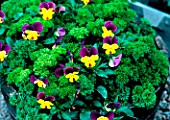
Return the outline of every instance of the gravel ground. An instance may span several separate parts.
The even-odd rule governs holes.
[[[0,90],[0,120],[12,120],[11,116],[10,115],[8,112],[7,104],[6,104],[4,100],[4,96],[2,94]]]

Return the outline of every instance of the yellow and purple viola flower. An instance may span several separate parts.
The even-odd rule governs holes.
[[[111,67],[115,67],[119,65],[122,57],[122,54],[120,54],[116,57],[112,57],[109,62],[109,66]]]
[[[114,37],[114,33],[112,32],[116,32],[117,28],[118,27],[114,24],[109,20],[110,21],[105,22],[104,26],[102,28],[103,32],[102,36],[103,38],[108,37]]]
[[[53,15],[55,12],[55,6],[56,8],[55,3],[51,2],[42,2],[42,4],[41,2],[39,6],[40,10],[40,14],[44,15],[41,17],[45,20],[51,20],[53,16]]]
[[[103,40],[103,44],[104,43],[102,47],[102,48],[107,50],[104,52],[107,54],[115,54],[116,53],[116,49],[117,49],[120,47],[116,44],[118,44],[118,40],[115,36],[114,38],[107,37],[106,36]]]
[[[84,3],[84,7],[85,6],[93,1],[91,0],[80,0]]]
[[[57,7],[55,12],[58,13],[67,11],[65,10],[67,9],[63,6],[59,6]]]
[[[80,50],[81,62],[84,63],[87,68],[91,68],[95,66],[96,64],[95,60],[96,62],[99,58],[98,54],[98,50],[97,49],[93,47],[89,50],[86,48],[84,47]]]
[[[38,101],[36,101],[40,104],[40,108],[43,109],[51,109],[51,108],[54,104],[51,102],[55,101],[55,97],[54,96],[50,96],[46,97],[44,93],[45,92],[39,92],[37,95],[37,97]]]
[[[122,106],[121,105],[119,102],[112,102],[108,104],[107,103],[105,107],[107,112],[112,111],[114,111],[114,113],[116,109]]]
[[[64,69],[65,65],[63,64],[59,64],[59,67],[56,68],[55,72],[54,72],[56,77],[58,78],[63,75],[64,75]]]
[[[27,39],[32,40],[37,40],[38,39],[38,35],[39,37],[41,32],[42,32],[43,28],[42,24],[39,22],[35,22],[35,23],[30,25],[28,24],[23,25],[22,28],[22,33],[23,31],[22,36],[26,41]]]
[[[104,115],[103,115],[98,112],[92,112],[90,115],[91,120],[112,120],[114,117],[114,113],[112,112],[108,112]]]
[[[0,12],[0,23],[3,23],[4,21],[5,15],[3,11],[1,9]]]
[[[33,75],[31,75],[30,78],[30,82],[34,84],[37,84],[39,88],[40,87],[41,87],[45,88],[46,86],[47,84],[48,86],[48,80],[45,78],[39,79],[37,78]]]
[[[6,44],[3,45],[1,41],[0,43],[0,62],[3,62],[4,60],[7,56],[7,55],[11,50],[10,46],[9,46]]]
[[[64,70],[65,77],[68,78],[71,83],[72,83],[78,80],[79,78],[78,74],[79,72],[77,71],[81,69],[74,67],[66,67]]]

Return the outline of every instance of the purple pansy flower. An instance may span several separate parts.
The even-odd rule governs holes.
[[[103,39],[103,43],[109,44],[110,45],[114,44],[118,44],[118,39],[116,37],[110,38],[111,37],[106,37]]]
[[[48,20],[52,19],[52,17],[55,12],[55,7],[56,7],[54,3],[52,2],[42,2],[42,4],[41,2],[39,6],[40,10],[40,14],[44,15],[42,16],[44,20]]]
[[[61,41],[63,36],[67,33],[66,32],[64,28],[62,27],[63,28],[58,28],[56,32],[55,33],[56,37],[57,35],[57,40],[56,41],[57,43]]]
[[[79,79],[78,72],[79,74],[78,70],[80,70],[80,68],[74,67],[66,67],[64,70],[65,77],[69,79],[70,82],[74,82],[78,80]]]
[[[1,9],[0,12],[0,23],[3,23],[4,21],[5,15],[3,11]]]
[[[67,9],[63,6],[58,6],[56,9],[56,13],[65,12],[66,10]]]
[[[39,79],[37,78],[33,75],[31,75],[30,78],[30,82],[34,84],[37,84],[39,88],[40,87],[44,87],[45,89],[46,85],[48,85],[48,80],[45,78]]]
[[[111,30],[112,32],[116,32],[117,28],[117,26],[116,25],[112,23],[113,22],[109,20],[107,21],[106,21],[104,25],[107,29],[107,30]]]
[[[22,30],[23,34],[22,35],[24,39],[35,40],[37,40],[39,35],[40,35],[41,31],[42,33],[43,28],[42,24],[39,22],[34,22],[34,24],[28,25],[30,24],[26,24],[22,26]]]
[[[119,65],[122,57],[122,54],[120,54],[116,57],[112,57],[109,62],[109,66],[111,67],[115,67]]]
[[[90,115],[91,120],[112,120],[114,117],[114,113],[112,112],[108,112],[104,115],[103,115],[98,112],[92,112]]]
[[[1,41],[0,44],[0,62],[4,61],[4,60],[7,56],[7,55],[11,50],[10,46],[6,44],[3,45]]]
[[[118,108],[122,105],[118,102],[112,102],[108,104],[105,106],[108,108]]]
[[[56,77],[58,78],[63,75],[64,75],[64,66],[65,68],[64,64],[60,64],[59,67],[56,68],[55,72],[54,72]]]
[[[54,96],[50,96],[46,97],[44,92],[39,92],[37,95],[37,97],[38,101],[36,101],[40,104],[40,108],[45,109],[51,109],[51,106],[55,105],[51,102],[55,100],[55,97]]]
[[[86,64],[84,65],[88,68],[94,67],[96,65],[95,60],[96,62],[99,58],[100,57],[96,54],[98,54],[98,50],[94,47],[90,47],[92,48],[89,50],[87,48],[83,47],[80,51],[81,62]]]

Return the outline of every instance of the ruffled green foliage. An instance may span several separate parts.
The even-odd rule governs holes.
[[[42,15],[39,14],[39,5],[42,1],[31,0],[27,1],[21,0],[18,2],[15,0],[4,1],[2,5],[2,10],[7,14],[3,24],[0,28],[2,31],[0,38],[3,43],[7,43],[12,47],[12,51],[8,55],[4,62],[0,66],[0,75],[4,76],[8,74],[7,81],[9,84],[14,83],[18,88],[18,94],[16,94],[10,98],[10,102],[17,107],[17,119],[22,120],[22,119],[37,120],[41,119],[44,120],[55,119],[78,119],[82,120],[90,114],[90,111],[95,110],[105,112],[104,106],[106,102],[113,102],[117,97],[123,106],[130,102],[136,107],[149,109],[154,107],[156,100],[155,88],[159,85],[164,83],[168,74],[168,69],[164,69],[168,67],[168,62],[165,56],[157,50],[153,39],[155,32],[147,19],[134,20],[137,15],[133,10],[129,9],[129,4],[127,0],[93,0],[93,3],[83,7],[83,2],[81,1],[70,0],[64,1],[52,0],[57,6],[62,5],[66,7],[66,12],[55,14],[52,19],[47,21],[42,19]],[[102,28],[107,20],[112,21],[118,28],[114,34],[118,39],[119,48],[114,55],[106,55],[104,50],[102,48],[103,43],[102,32],[103,34]],[[96,61],[96,66],[88,70],[80,60],[79,52],[82,47],[81,42],[85,38],[85,47],[90,48],[93,46],[99,49],[99,60]],[[22,26],[27,23],[32,24],[37,21],[41,22],[44,28],[37,41],[26,41],[22,39]],[[64,64],[66,68],[68,66],[80,68],[78,81],[72,83],[63,75],[57,78],[54,73],[59,64]],[[43,92],[48,96],[55,96],[54,106],[51,109],[49,115],[42,111],[37,101],[36,94],[39,92]],[[37,88],[37,85],[30,82],[30,74],[34,75],[38,78],[44,78],[48,79],[49,83],[45,88]],[[120,63],[117,67],[109,68],[108,63],[111,57],[116,56],[122,53],[122,58]],[[66,33],[62,38],[61,42],[56,43],[56,46],[53,50],[52,47],[57,37],[54,33],[61,27],[65,28]],[[68,49],[73,55],[73,64],[70,60],[70,54],[67,53]]]
[[[30,61],[29,56],[32,52],[36,51],[36,50],[41,47],[38,47],[35,42],[36,41],[27,41],[19,40],[15,42],[14,45],[13,49],[9,54],[8,56],[9,60],[9,66],[12,70],[13,69],[17,67],[21,67],[24,68],[30,64],[30,63],[27,62]]]
[[[9,84],[13,83],[17,86],[21,85],[19,84],[27,83],[29,80],[29,75],[31,72],[32,71],[28,69],[24,69],[20,67],[17,68],[12,72],[9,73],[7,79],[8,83],[11,83]]]
[[[33,71],[35,75],[40,76],[46,77],[50,74],[50,70],[48,70],[48,67],[55,67],[57,63],[57,60],[63,59],[61,57],[61,55],[66,54],[66,49],[60,47],[56,47],[58,48],[55,48],[51,50],[47,48],[41,49],[37,51],[32,53],[30,57],[32,61],[34,61],[33,67]]]
[[[150,109],[148,108],[153,108],[156,102],[156,97],[155,90],[152,84],[150,83],[144,83],[143,86],[138,86],[140,85],[135,86],[132,92],[133,96],[132,94],[132,98],[134,106],[141,108],[146,108]]]

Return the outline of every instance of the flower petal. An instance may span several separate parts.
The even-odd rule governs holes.
[[[48,79],[44,78],[41,79],[44,83],[45,84],[47,85],[48,83]]]
[[[80,68],[74,67],[73,66],[74,71],[76,71],[80,70]]]
[[[98,112],[91,112],[90,116],[91,120],[98,120],[96,119],[102,115]]]
[[[55,9],[56,5],[55,7],[55,3],[51,2],[49,2],[47,3],[49,8],[51,8]]]
[[[47,3],[45,2],[41,2],[43,3],[40,3],[39,8],[42,9],[40,8],[44,8],[48,9],[49,8]]]
[[[30,24],[24,24],[22,27],[22,32],[25,32],[27,29],[29,25]]]
[[[119,54],[114,60],[114,66],[118,66],[119,65],[121,60],[122,54]]]
[[[34,82],[38,79],[33,75],[31,75],[30,78],[30,82],[34,84]]]
[[[42,32],[43,28],[42,24],[39,22],[34,22],[34,24],[32,26],[35,28],[33,29],[39,33]]]
[[[56,9],[56,13],[65,12],[66,10],[64,6],[58,6]]]
[[[62,36],[61,36],[56,39],[56,43],[57,43],[61,42],[62,38]]]
[[[116,25],[111,22],[113,21],[107,20],[109,21],[105,22],[104,26],[109,30],[113,31],[111,32],[116,32],[117,28],[117,26]]]
[[[1,41],[0,44],[0,52],[2,50],[2,46],[3,46]]]
[[[110,120],[112,120],[114,117],[114,113],[113,112],[109,112],[107,113],[106,113],[105,117],[106,117]]]
[[[1,10],[0,11],[0,17],[3,19],[5,16],[4,12]]]
[[[45,97],[45,93],[43,92],[39,92],[37,95],[37,99],[43,99],[44,101]]]
[[[68,67],[64,69],[64,74],[66,74],[66,75],[70,73],[73,73],[74,71],[75,70],[71,67]]]
[[[60,28],[57,30],[59,34],[59,36],[64,36],[66,33],[65,29],[63,28],[64,27]]]
[[[114,102],[114,108],[119,108],[121,105],[119,102]]]
[[[115,36],[112,40],[112,44],[118,44],[118,40]]]
[[[89,56],[89,52],[87,48],[85,48],[85,47],[81,49],[79,54],[80,54],[81,57]]]
[[[54,73],[56,74],[54,75],[58,78],[64,74],[63,71],[63,69],[61,68],[57,68]]]
[[[9,53],[11,51],[11,47],[9,45],[5,44],[2,46],[2,49],[6,51],[6,53]]]
[[[46,101],[54,101],[55,99],[55,97],[53,96],[49,96],[44,99]]]
[[[93,55],[94,55],[98,54],[98,50],[94,47],[93,46],[90,50],[90,56]]]
[[[112,43],[112,38],[111,38],[107,36],[107,38],[106,36],[103,40],[103,43],[107,43],[111,45]]]
[[[63,68],[66,66],[63,64],[59,64],[60,67]]]

